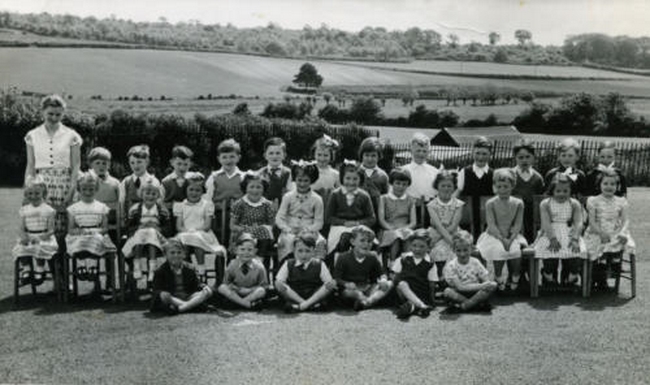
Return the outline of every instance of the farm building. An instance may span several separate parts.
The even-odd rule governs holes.
[[[517,142],[523,139],[523,135],[513,125],[508,126],[474,127],[465,127],[443,128],[431,138],[431,145],[436,146],[458,147],[473,143],[478,136],[483,136],[493,141],[504,142]]]

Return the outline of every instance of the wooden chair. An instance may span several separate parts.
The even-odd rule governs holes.
[[[35,265],[34,260],[31,256],[17,257],[14,262],[14,290],[13,301],[14,305],[19,305],[20,288],[27,286],[31,286],[31,292],[34,297],[37,293],[37,285],[33,282],[21,284],[20,279],[20,268],[21,262],[26,262],[32,272],[34,271],[34,267]],[[59,271],[60,263],[54,259],[49,263],[45,264],[49,267],[43,271],[43,278],[46,280],[51,280],[54,286],[54,290],[57,295],[57,299],[61,301],[63,298],[63,294],[61,290],[61,286],[60,279],[61,275]],[[54,266],[54,271],[50,270],[50,266]]]
[[[620,292],[620,285],[621,279],[630,280],[631,299],[636,297],[636,258],[635,254],[629,254],[628,259],[624,256],[621,257],[620,268],[618,271],[611,271],[611,264],[607,263],[607,278],[613,273],[615,281],[614,289],[617,294]],[[593,269],[594,265],[597,261],[586,260],[583,266],[583,275],[586,285],[583,286],[583,296],[588,297],[591,295],[591,291],[593,284]]]
[[[530,294],[531,298],[535,298],[539,297],[540,276],[540,259],[535,257],[535,252],[532,247],[528,247],[524,251],[529,259],[529,268]],[[586,258],[583,262],[581,281],[582,286],[581,291],[583,297],[588,297],[590,294],[591,279],[590,278],[592,270],[591,267],[591,262]],[[541,227],[540,203],[548,196],[545,195],[534,195],[533,212],[533,230],[536,235]]]
[[[112,207],[115,213],[114,219],[109,215],[109,219],[108,230],[114,244],[116,245],[117,251],[97,258],[97,263],[98,275],[95,284],[101,291],[101,276],[105,277],[107,290],[111,292],[113,302],[123,302],[125,298],[126,288],[126,265],[124,256],[121,250],[123,242],[122,223],[120,210],[116,207]],[[72,280],[72,296],[78,297],[78,282],[77,277],[73,274],[76,270],[77,264],[76,258],[66,253],[63,258],[62,269],[63,283],[62,281],[64,302],[68,302],[70,297],[69,288],[70,280]],[[106,270],[102,271],[101,265],[103,259]]]

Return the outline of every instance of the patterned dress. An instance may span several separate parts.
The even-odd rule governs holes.
[[[58,244],[53,234],[43,241],[40,236],[47,231],[48,220],[55,217],[56,211],[46,203],[42,202],[38,207],[30,204],[21,207],[19,211],[20,218],[23,220],[26,232],[30,242],[26,246],[18,240],[12,251],[12,256],[16,258],[24,256],[29,256],[40,259],[50,259],[58,250]]]
[[[164,208],[158,204],[154,204],[151,208],[147,208],[143,203],[137,203],[130,208],[129,213],[129,222],[133,225],[137,223],[138,227],[129,239],[125,243],[122,249],[123,254],[128,257],[132,257],[135,246],[146,245],[154,246],[162,252],[162,246],[166,240],[160,231],[162,224],[163,215],[167,218],[168,214]],[[140,227],[139,226],[150,224],[153,226]]]
[[[330,195],[334,190],[340,186],[339,176],[339,172],[330,166],[328,164],[327,168],[318,168],[319,176],[317,180],[311,186],[312,190],[321,196],[324,204],[327,204]]]
[[[399,228],[396,230],[383,230],[380,237],[381,241],[380,246],[385,247],[392,245],[396,240],[400,239],[405,240],[413,231],[407,227],[410,222],[410,213],[415,204],[416,200],[412,197],[405,194],[400,197],[395,196],[392,192],[384,195],[380,198],[384,205],[384,209],[385,221],[390,224]]]
[[[35,161],[35,173],[44,179],[48,190],[46,201],[50,206],[56,210],[55,225],[55,236],[65,236],[67,228],[66,198],[70,192],[71,177],[72,173],[70,158],[71,149],[76,146],[81,146],[82,142],[81,136],[74,130],[59,123],[59,127],[51,137],[44,125],[38,127],[28,132],[24,139],[27,146],[33,149]]]
[[[272,226],[274,223],[276,214],[271,202],[263,197],[258,202],[251,202],[246,195],[233,203],[231,210],[231,218],[238,225],[243,227],[243,232],[251,233],[257,240],[273,240]],[[230,244],[234,245],[241,232],[233,232],[231,235],[231,240]]]
[[[98,256],[117,251],[116,247],[111,240],[108,234],[101,234],[103,220],[109,214],[109,208],[104,203],[94,200],[90,203],[79,201],[68,207],[67,211],[71,216],[75,226],[81,229],[83,233],[76,235],[68,234],[65,239],[68,253],[71,255],[81,252],[87,252]]]
[[[298,193],[297,190],[293,190],[283,196],[275,221],[276,225],[280,228],[281,233],[278,239],[278,256],[282,260],[293,251],[293,246],[296,236],[299,231],[311,231],[317,234],[316,256],[319,258],[324,258],[326,253],[326,241],[319,232],[322,229],[324,221],[324,211],[323,202],[320,196],[314,191],[310,191],[305,194]]]
[[[621,223],[622,215],[623,210],[628,206],[627,200],[623,197],[616,196],[609,198],[605,198],[602,194],[597,196],[588,198],[587,203],[587,208],[590,213],[595,212],[596,221],[602,231],[606,232],[610,237],[610,242],[606,243],[602,243],[600,237],[595,231],[592,226],[588,227],[585,233],[585,241],[589,255],[589,258],[593,260],[601,257],[603,253],[616,253],[623,252],[623,254],[628,255],[635,252],[635,242],[631,237],[628,229],[621,229],[623,223]],[[617,235],[622,235],[627,237],[627,241],[624,245],[617,241]]]
[[[192,203],[188,202],[186,198],[183,202],[174,204],[173,209],[174,217],[181,218],[184,227],[186,231],[178,233],[176,236],[184,245],[198,248],[210,253],[225,253],[225,249],[221,245],[211,229],[205,230],[207,222],[205,222],[206,214],[212,218],[214,215],[214,204],[202,198],[199,202]]]
[[[587,254],[584,240],[580,236],[579,241],[580,252],[576,253],[572,252],[569,247],[571,226],[573,218],[573,206],[581,206],[577,200],[573,199],[560,203],[552,198],[547,198],[540,204],[542,210],[544,206],[544,202],[548,203],[548,208],[552,227],[554,234],[561,246],[560,250],[556,252],[549,251],[550,240],[543,230],[540,233],[534,244],[535,254],[535,258],[546,259],[557,259],[586,258]]]
[[[436,198],[427,205],[430,217],[437,215],[444,227],[450,226],[454,217],[458,211],[463,209],[464,202],[454,197],[453,197],[446,203],[442,202],[439,198]],[[432,225],[429,230],[432,240],[432,248],[430,254],[435,262],[441,262],[450,260],[456,257],[452,247]]]

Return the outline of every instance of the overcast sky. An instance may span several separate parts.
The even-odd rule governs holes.
[[[487,41],[487,33],[494,30],[502,35],[502,43],[512,43],[515,29],[527,29],[532,32],[534,41],[541,44],[561,44],[567,35],[591,32],[600,32],[612,35],[650,36],[650,1],[637,0],[407,0],[1,0],[0,9],[26,13],[30,12],[67,13],[82,16],[108,17],[112,14],[119,18],[141,21],[154,21],[163,16],[171,22],[198,20],[203,23],[231,23],[239,27],[265,26],[272,21],[286,28],[299,29],[308,24],[315,28],[324,23],[332,27],[356,32],[366,26],[381,26],[391,29],[405,29],[415,26],[425,29],[434,29],[444,35],[454,32],[461,37],[461,42],[478,41]]]

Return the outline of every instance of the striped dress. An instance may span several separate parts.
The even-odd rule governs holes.
[[[68,207],[67,211],[74,222],[74,227],[79,228],[83,231],[79,234],[75,235],[68,234],[65,239],[68,253],[72,255],[81,252],[87,252],[99,256],[116,251],[116,247],[111,240],[108,234],[101,234],[103,220],[109,214],[109,207],[103,203],[95,200],[89,203],[79,201]]]
[[[47,239],[41,239],[41,235],[47,232],[48,228],[48,220],[54,219],[56,212],[51,206],[44,202],[37,206],[30,204],[21,207],[19,211],[19,215],[24,224],[24,229],[29,239],[29,243],[25,245],[18,240],[12,251],[12,256],[16,258],[25,256],[29,256],[40,259],[50,259],[58,250],[58,244],[54,235],[50,235]]]

